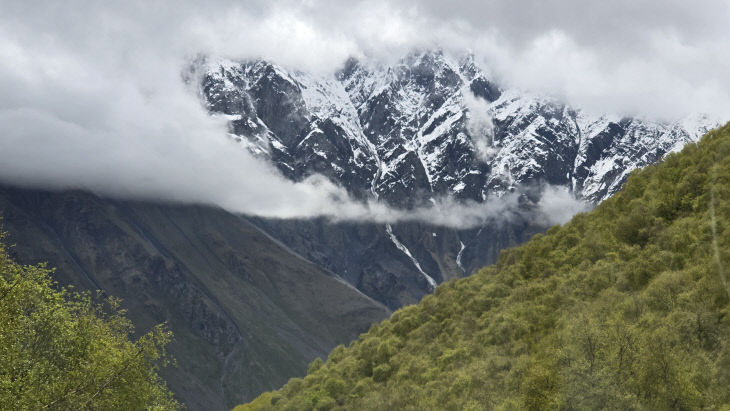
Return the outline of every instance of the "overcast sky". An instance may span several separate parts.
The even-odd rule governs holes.
[[[284,217],[316,215],[371,215],[372,211],[339,199],[346,197],[340,188],[316,178],[300,184],[291,183],[225,140],[225,123],[209,117],[191,92],[180,81],[181,67],[199,52],[236,58],[263,57],[285,65],[329,74],[350,56],[390,60],[413,48],[438,46],[453,52],[473,51],[501,84],[548,93],[588,110],[671,120],[692,112],[705,112],[727,120],[730,112],[730,0],[588,1],[584,0],[458,1],[349,1],[323,0],[285,1],[62,1],[0,1],[0,181],[46,187],[79,187],[119,196],[215,203],[235,211]],[[385,209],[380,211],[378,219],[393,218]]]

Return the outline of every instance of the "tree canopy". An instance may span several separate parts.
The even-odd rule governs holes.
[[[120,308],[118,300],[109,298],[102,304],[94,303],[89,293],[77,293],[60,287],[52,280],[51,271],[45,265],[23,266],[14,262],[9,256],[0,235],[0,409],[13,410],[42,410],[46,409],[79,410],[90,409],[113,410],[163,410],[178,409],[179,405],[174,399],[157,373],[158,367],[168,364],[170,360],[164,349],[172,334],[161,324],[135,341],[130,340],[134,328]]]

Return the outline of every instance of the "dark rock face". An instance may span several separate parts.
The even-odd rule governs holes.
[[[417,302],[432,289],[426,277],[414,267],[413,260],[396,247],[388,234],[385,226],[368,223],[334,223],[322,219],[308,220],[278,220],[252,219],[251,221],[311,261],[335,273],[367,295],[376,299],[392,309]],[[392,225],[393,234],[403,243],[412,244],[409,249],[424,253],[413,256],[419,261],[424,272],[440,275],[439,262],[428,253],[425,246],[415,247],[424,240],[432,241],[432,232],[425,233],[427,229],[419,224]],[[459,269],[452,260],[448,272],[455,272]],[[457,250],[443,250],[454,260]],[[434,277],[439,283],[442,277]],[[433,230],[444,230],[434,226]]]
[[[503,88],[488,78],[472,57],[453,58],[440,51],[412,52],[392,66],[350,59],[331,77],[314,76],[261,61],[210,60],[197,63],[202,96],[212,114],[231,115],[232,132],[246,149],[273,162],[283,174],[296,181],[318,172],[343,186],[356,198],[375,197],[393,206],[407,209],[429,203],[429,199],[446,196],[479,202],[527,186],[549,184],[567,188],[577,198],[596,204],[617,191],[631,170],[656,162],[665,154],[695,140],[716,124],[702,116],[667,124],[628,118],[590,115],[545,97]],[[339,275],[365,293],[393,308],[416,301],[431,290],[427,276],[438,282],[468,273],[495,261],[500,249],[521,243],[547,227],[526,217],[467,230],[433,227],[422,223],[394,224],[389,228],[372,224],[335,224],[324,221],[292,222],[255,220],[256,224],[299,253]]]
[[[280,245],[245,220],[215,208],[106,200],[84,192],[50,192],[0,187],[0,213],[14,257],[22,263],[33,264],[44,260],[57,269],[54,275],[59,283],[83,290],[103,290],[106,294],[121,298],[139,335],[154,325],[166,321],[176,338],[169,348],[178,365],[161,371],[168,385],[189,408],[205,410],[226,409],[255,397],[263,391],[278,388],[291,377],[304,374],[308,363],[316,357],[324,357],[335,345],[348,342],[390,313],[388,309],[363,295],[336,277]]]
[[[500,250],[519,244],[548,228],[525,218],[511,220],[509,224],[498,221],[479,229],[459,230],[413,222],[390,225],[392,233],[388,235],[387,226],[369,223],[354,223],[332,222],[323,219],[307,220],[281,220],[251,219],[252,222],[309,260],[337,274],[367,295],[393,309],[418,302],[425,295],[434,290],[426,275],[438,283],[474,272],[485,265],[496,261]],[[393,238],[407,249],[410,255],[405,254],[394,242]]]

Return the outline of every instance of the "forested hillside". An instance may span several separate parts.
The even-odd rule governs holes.
[[[401,309],[348,346],[335,348],[324,363],[314,360],[305,379],[293,378],[279,391],[266,393],[241,409],[717,409],[730,409],[730,290],[726,270],[730,268],[730,124],[707,134],[699,144],[689,144],[681,153],[669,155],[661,164],[632,173],[623,190],[589,213],[577,215],[570,223],[555,227],[519,247],[502,252],[497,264],[483,269],[473,276],[444,283],[418,304]]]

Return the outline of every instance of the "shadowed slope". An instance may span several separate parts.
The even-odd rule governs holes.
[[[324,354],[337,344],[350,341],[372,323],[385,317],[390,312],[335,277],[280,246],[243,219],[215,208],[192,206],[178,206],[105,200],[81,191],[53,193],[35,190],[1,188],[0,208],[15,258],[24,263],[46,261],[57,268],[55,278],[62,284],[84,289],[102,289],[108,294],[121,298],[138,331],[143,332],[159,322],[167,321],[176,338],[169,348],[177,360],[177,366],[162,371],[172,390],[193,409],[224,409],[284,383],[291,376],[304,374],[308,361]]]

